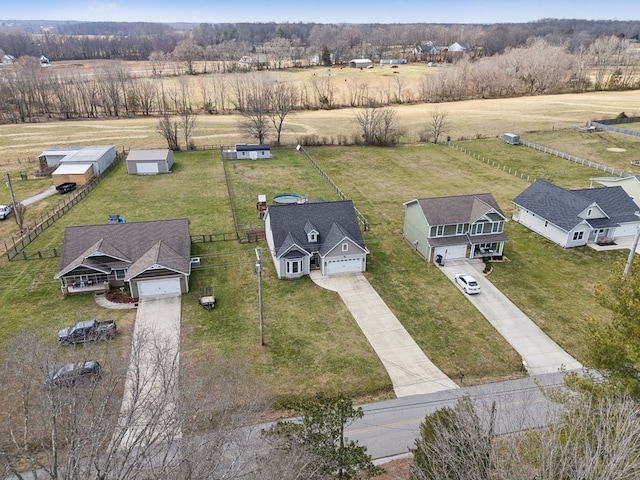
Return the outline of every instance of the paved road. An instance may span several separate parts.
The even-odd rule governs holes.
[[[460,397],[467,396],[472,398],[477,411],[486,426],[489,422],[492,406],[495,401],[494,433],[501,434],[515,432],[547,425],[557,412],[557,405],[545,398],[538,385],[549,387],[563,385],[564,373],[554,373],[508,381],[412,396],[362,406],[365,416],[346,429],[346,436],[351,440],[355,440],[367,447],[367,451],[378,464],[392,458],[408,454],[419,434],[419,426],[426,416],[445,406],[453,406]]]
[[[478,261],[462,260],[446,261],[445,267],[440,267],[442,272],[454,282],[454,275],[461,273],[469,273],[477,280],[481,287],[482,293],[475,295],[465,295],[460,288],[461,295],[467,298],[511,345],[520,355],[527,365],[528,372],[533,375],[557,372],[563,370],[573,370],[582,368],[581,364],[559,346],[548,336],[482,274],[483,263]]]
[[[458,388],[457,384],[435,366],[420,348],[362,274],[353,274],[324,277],[317,271],[312,271],[311,278],[318,285],[338,293],[385,367],[392,381],[396,397],[402,397]]]

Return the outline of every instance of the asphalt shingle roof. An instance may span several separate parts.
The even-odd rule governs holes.
[[[64,235],[62,252],[56,279],[80,264],[89,265],[93,262],[98,266],[99,260],[90,256],[98,252],[134,263],[139,262],[136,274],[156,263],[185,274],[190,273],[190,256],[191,244],[188,218],[179,219],[139,222],[66,227]],[[128,277],[134,276],[130,271]]]
[[[539,178],[513,200],[515,204],[532,212],[568,232],[584,220],[578,215],[589,207],[596,205],[604,212],[607,218],[589,219],[587,223],[598,228],[615,226],[621,223],[634,222],[639,220],[635,213],[638,209],[633,201],[621,187],[606,187],[572,190],[566,190]]]
[[[481,194],[452,196],[417,199],[426,218],[429,225],[445,225],[467,223],[472,223],[476,221],[491,210],[495,210],[503,216],[504,215],[498,204],[490,192]]]
[[[332,248],[346,236],[366,251],[366,250],[353,205],[349,199],[344,201],[278,205],[270,205],[267,210],[274,241],[274,246],[277,250],[276,255],[280,255],[294,243],[310,252],[318,251],[322,254]],[[319,232],[317,243],[309,243],[307,239],[308,223]]]

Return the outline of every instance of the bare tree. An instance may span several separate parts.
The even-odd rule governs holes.
[[[242,118],[239,123],[240,128],[249,136],[257,139],[259,143],[264,143],[266,137],[269,129],[271,97],[269,88],[266,84],[265,77],[253,77],[252,81],[247,86],[247,90],[245,94],[246,102],[241,110]]]
[[[365,145],[376,146],[389,146],[397,143],[400,135],[400,130],[397,124],[396,115],[396,110],[387,107],[381,108],[373,106],[367,106],[356,112],[356,120],[361,130],[362,139]]]
[[[245,426],[255,423],[268,405],[256,385],[247,382],[246,368],[236,362],[221,362],[203,376],[201,370],[192,368],[182,360],[178,370],[177,352],[166,348],[166,342],[161,336],[151,335],[135,335],[127,365],[123,363],[120,355],[106,346],[88,345],[75,355],[77,360],[99,358],[103,367],[101,377],[64,386],[44,387],[44,375],[62,361],[60,351],[30,336],[14,339],[2,370],[3,385],[11,385],[2,392],[3,412],[0,423],[0,467],[6,474],[21,475],[27,470],[33,478],[76,480],[116,478],[126,480],[157,478],[193,479],[246,477],[256,472],[255,439],[259,437],[257,429]],[[124,398],[121,403],[123,378],[127,380]],[[263,465],[274,456],[265,451]],[[279,479],[275,462],[269,469]]]
[[[166,140],[168,148],[171,150],[179,150],[178,135],[179,127],[179,123],[171,118],[168,114],[164,114],[160,119],[157,125],[157,130],[162,136]]]
[[[149,60],[151,64],[152,72],[152,76],[159,77],[163,76],[167,61],[168,61],[167,56],[164,52],[160,51],[153,51],[149,56]]]
[[[434,144],[437,144],[440,136],[446,132],[448,128],[447,119],[447,113],[440,108],[435,108],[430,112],[428,123],[421,135],[421,141],[427,141],[432,140]]]
[[[197,116],[188,110],[184,110],[181,115],[181,126],[185,142],[185,148],[189,150],[194,148],[191,138],[197,122]]]
[[[294,110],[297,104],[298,92],[297,88],[292,84],[283,82],[281,79],[275,81],[275,84],[272,88],[270,94],[270,118],[276,133],[276,143],[280,145],[282,130],[285,118]]]
[[[200,46],[192,39],[184,39],[176,45],[172,55],[175,59],[184,64],[187,74],[192,75],[196,73],[194,67],[195,62],[203,57],[204,52],[201,46]]]

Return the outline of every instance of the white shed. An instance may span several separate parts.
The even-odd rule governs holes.
[[[170,172],[171,168],[174,163],[174,151],[167,149],[151,149],[147,150],[130,150],[126,160],[127,164],[127,172],[130,174],[147,175]]]
[[[236,159],[253,159],[251,160],[261,159],[272,158],[270,146],[269,144],[248,144],[240,143],[235,145]]]
[[[374,63],[369,59],[354,59],[349,61],[349,66],[352,68],[366,68],[372,65]]]

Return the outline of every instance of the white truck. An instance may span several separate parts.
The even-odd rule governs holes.
[[[0,220],[5,220],[10,214],[12,210],[12,206],[10,205],[0,205]]]

